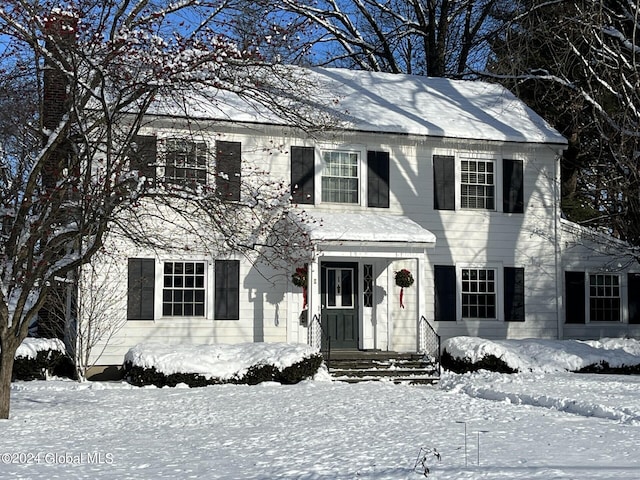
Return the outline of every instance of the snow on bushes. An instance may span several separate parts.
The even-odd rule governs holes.
[[[640,373],[640,341],[632,339],[619,339],[607,338],[596,341],[527,339],[523,340],[488,340],[480,338],[463,336],[449,339],[443,342],[443,350],[442,363],[444,368],[459,373],[483,369],[505,373],[526,372],[556,372],[561,371],[603,373]]]
[[[56,370],[68,361],[65,347],[62,341],[58,339],[34,338],[26,338],[18,348],[16,352],[12,376],[12,380],[27,380],[44,379],[49,375],[55,374]]]
[[[293,384],[314,376],[318,371],[323,361],[322,356],[309,345],[280,343],[245,343],[229,345],[180,345],[138,344],[126,353],[124,367],[126,380],[135,385],[173,386],[183,383],[193,387],[224,383],[255,384],[267,381],[274,381],[286,384]]]

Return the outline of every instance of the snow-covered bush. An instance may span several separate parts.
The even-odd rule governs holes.
[[[489,354],[473,362],[469,357],[453,357],[447,350],[444,350],[441,357],[441,364],[444,369],[457,373],[462,373],[473,372],[481,370],[487,370],[502,373],[517,373],[517,370],[510,367],[501,359],[491,354]]]
[[[323,361],[322,356],[307,345],[297,345],[282,343],[246,343],[237,345],[179,345],[175,346],[147,344],[140,344],[131,349],[125,357],[124,370],[127,381],[134,385],[174,386],[184,384],[194,387],[226,383],[254,385],[266,381],[272,381],[288,384],[294,384],[316,375]]]
[[[442,366],[446,369],[458,373],[476,371],[481,369],[505,373],[530,372],[558,372],[635,374],[640,372],[640,341],[634,339],[616,338],[609,338],[591,341],[530,339],[514,340],[491,340],[474,337],[462,336],[448,339],[443,344]]]
[[[64,345],[59,339],[27,338],[22,342],[16,353],[13,371],[12,380],[33,380],[44,379],[49,375],[54,374],[59,369],[69,362]]]

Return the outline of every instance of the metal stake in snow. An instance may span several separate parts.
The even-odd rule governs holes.
[[[456,423],[460,424],[464,424],[464,445],[465,463],[465,467],[468,466],[467,446],[467,425],[466,421],[456,421]]]
[[[441,461],[441,456],[436,448],[421,447],[418,456],[414,465],[414,471],[421,472],[426,478],[430,474],[430,469],[427,463],[430,456],[433,456],[436,460]]]
[[[480,465],[480,434],[483,433],[487,433],[490,431],[486,430],[479,430],[477,433],[477,464]]]

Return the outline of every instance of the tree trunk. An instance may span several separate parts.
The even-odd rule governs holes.
[[[0,419],[8,419],[10,410],[10,395],[12,376],[15,354],[20,344],[19,342],[8,342],[2,341],[2,350],[0,353]]]

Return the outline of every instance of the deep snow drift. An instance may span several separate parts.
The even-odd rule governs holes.
[[[0,452],[0,478],[60,479],[190,479],[417,479],[425,477],[413,468],[421,448],[437,449],[442,460],[427,456],[431,479],[561,479],[628,480],[640,478],[640,377],[585,375],[540,371],[510,375],[483,372],[461,375],[445,373],[439,386],[412,386],[373,381],[356,385],[316,380],[289,386],[267,383],[256,386],[223,385],[200,388],[138,388],[122,383],[75,383],[70,381],[18,382],[12,386],[12,419],[0,422],[3,433]]]

